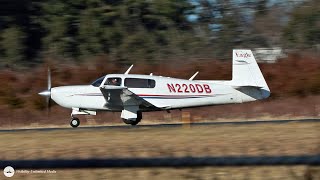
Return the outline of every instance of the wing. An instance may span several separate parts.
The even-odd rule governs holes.
[[[129,90],[127,89],[129,88],[118,86],[106,85],[101,87],[100,88],[100,89],[106,101],[106,102],[105,106],[112,107],[116,107],[123,106],[121,107],[128,106],[140,106],[140,105],[144,106],[148,108],[162,108],[164,107],[159,107],[155,105],[140,97],[134,93]]]

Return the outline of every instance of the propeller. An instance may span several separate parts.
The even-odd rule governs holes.
[[[47,113],[49,113],[50,109],[51,92],[51,73],[50,68],[48,68],[47,77],[47,90],[45,90],[39,93],[38,94],[42,96],[46,97],[46,101]]]

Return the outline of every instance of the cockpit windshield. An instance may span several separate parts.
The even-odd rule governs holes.
[[[104,79],[106,77],[104,76],[102,77],[101,77],[94,81],[91,85],[97,87],[99,87]]]

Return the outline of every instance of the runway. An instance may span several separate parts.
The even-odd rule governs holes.
[[[237,121],[215,122],[199,122],[187,124],[180,123],[168,124],[157,124],[139,125],[135,126],[125,125],[121,125],[99,126],[85,126],[81,127],[81,125],[77,128],[68,127],[48,128],[33,128],[11,129],[1,129],[0,132],[12,132],[31,131],[49,131],[70,130],[84,130],[97,129],[101,130],[106,129],[106,130],[111,129],[130,129],[149,128],[147,129],[156,128],[171,128],[187,126],[193,127],[200,126],[209,126],[230,125],[240,125],[238,126],[247,125],[268,124],[273,124],[294,123],[320,123],[320,119],[298,119],[296,120],[269,120],[241,121]]]

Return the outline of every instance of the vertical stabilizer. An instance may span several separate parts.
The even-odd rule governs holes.
[[[261,89],[265,91],[265,93],[269,93],[269,94],[264,94],[268,96],[269,96],[270,93],[269,87],[268,86],[258,65],[255,59],[251,50],[248,50],[236,49],[234,50],[233,51],[233,66],[232,79],[231,84],[234,86],[247,86],[256,87]]]

